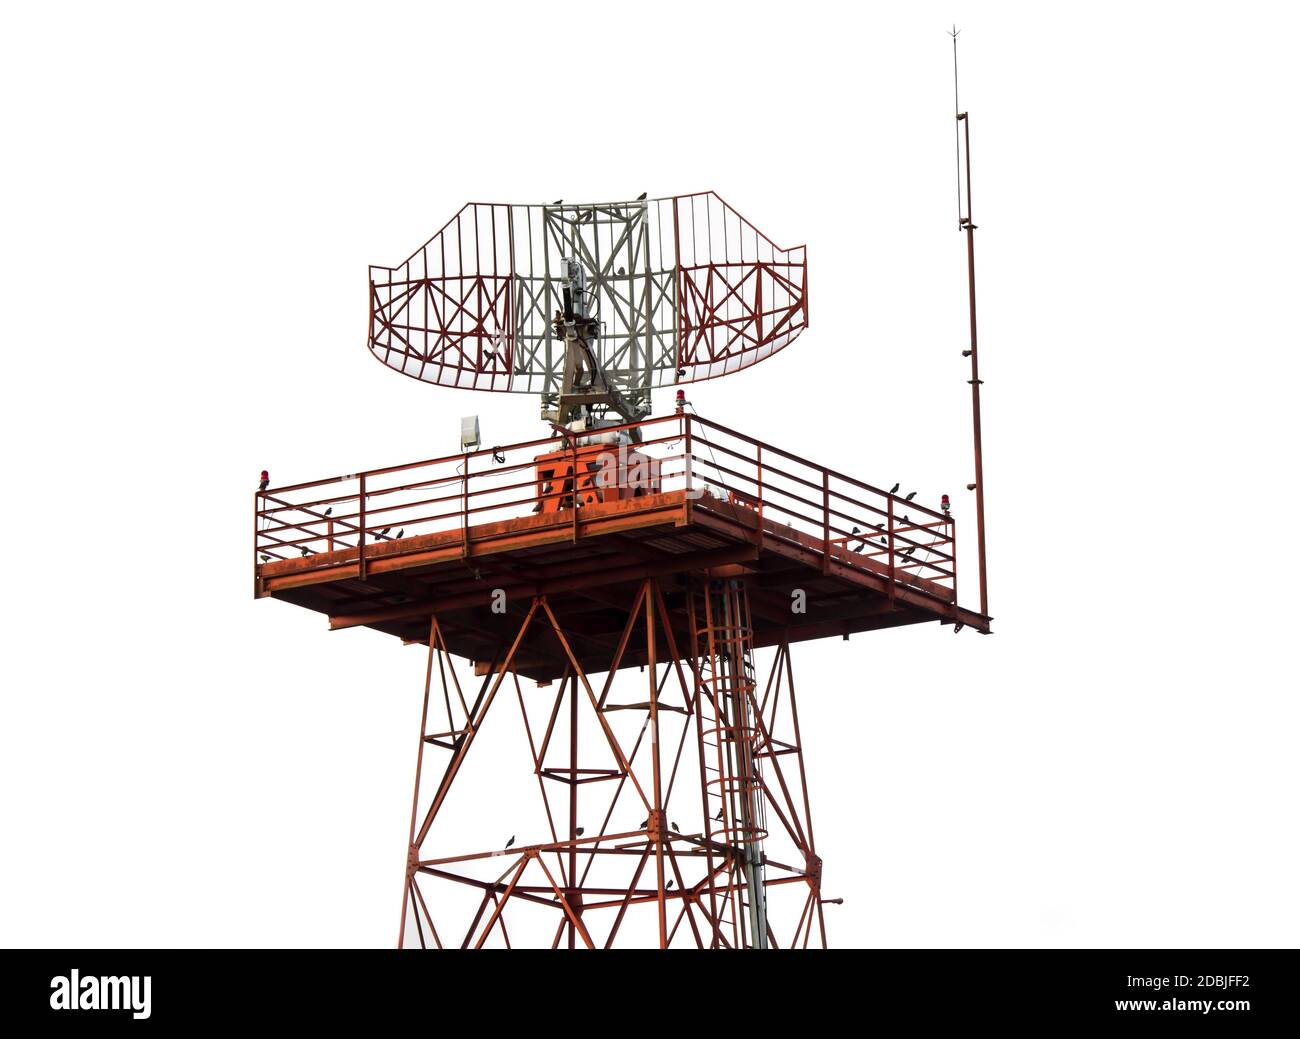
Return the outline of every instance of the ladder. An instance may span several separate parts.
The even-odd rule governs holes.
[[[711,579],[692,588],[690,610],[692,641],[700,683],[697,729],[705,777],[705,837],[711,865],[726,877],[720,900],[714,899],[719,939],[733,947],[766,948],[768,944],[762,842],[767,833],[758,727],[754,721],[756,677],[753,659],[753,635],[746,586],[737,579]],[[713,855],[721,855],[721,867],[713,866]]]

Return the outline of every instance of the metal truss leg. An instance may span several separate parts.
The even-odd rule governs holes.
[[[821,861],[815,856],[788,646],[778,646],[762,695],[754,664],[743,584],[722,590],[703,584],[690,595],[667,598],[654,578],[639,584],[620,636],[600,668],[605,674],[597,690],[589,677],[590,636],[580,658],[560,612],[542,595],[533,599],[508,645],[502,645],[471,702],[462,689],[436,617],[431,621],[398,947],[443,948],[444,939],[464,947],[525,944],[593,948],[621,943],[718,948],[808,946],[816,917],[821,945],[826,943],[820,896]],[[452,854],[455,834],[430,832],[452,795],[491,805],[458,777],[482,732],[490,709],[506,683],[513,686],[529,752],[519,769],[536,777],[535,827],[505,848]],[[515,665],[542,641],[557,649],[565,670],[554,691],[542,686],[525,692]],[[775,891],[795,893],[792,884],[807,893],[782,917],[769,911]],[[639,663],[643,661],[645,701],[635,698]],[[460,924],[440,919],[455,903],[462,915]],[[525,809],[511,801],[512,820]]]

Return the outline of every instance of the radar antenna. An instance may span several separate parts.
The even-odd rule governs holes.
[[[651,414],[651,389],[729,375],[781,351],[807,327],[807,272],[805,247],[780,248],[712,191],[654,199],[582,204],[519,205],[471,202],[398,267],[371,266],[369,350],[384,364],[421,381],[458,388],[540,394],[544,420],[579,431],[637,421]]]

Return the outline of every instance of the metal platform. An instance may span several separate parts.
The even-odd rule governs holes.
[[[642,581],[657,579],[680,647],[690,644],[684,609],[692,577],[743,577],[752,607],[754,645],[760,647],[932,621],[989,630],[989,618],[958,606],[954,519],[691,414],[677,414],[635,424],[643,441],[625,448],[609,443],[607,465],[578,487],[552,487],[539,477],[534,459],[561,449],[580,451],[580,438],[557,437],[268,490],[255,503],[255,592],[327,614],[331,628],[367,626],[410,642],[428,642],[430,616],[435,614],[448,650],[490,671],[535,596],[544,595],[565,618],[565,631],[583,668],[597,671],[613,657]],[[516,673],[542,681],[556,680],[566,671],[565,653],[541,630],[514,655]],[[643,665],[645,652],[630,644],[620,658],[622,667]],[[653,485],[636,471],[645,455],[657,459]],[[636,496],[602,501],[614,485],[636,487]],[[606,433],[612,439],[633,429],[631,424]]]

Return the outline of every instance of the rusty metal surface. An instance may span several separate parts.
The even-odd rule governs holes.
[[[790,652],[793,643],[935,620],[988,630],[989,619],[958,606],[954,520],[949,516],[691,414],[641,421],[635,450],[596,450],[568,435],[261,491],[255,499],[254,592],[326,614],[332,629],[364,626],[429,647],[398,944],[418,948],[645,944],[710,948],[826,946],[822,862],[815,851]],[[466,765],[490,709],[499,715],[513,699],[521,713],[529,754],[518,766],[540,794],[525,829],[521,800],[487,798]],[[500,817],[503,847],[475,849],[443,809],[465,795],[476,819]],[[478,692],[462,687],[452,662],[470,660]],[[766,679],[758,674],[754,651],[776,648]],[[612,485],[587,468],[594,457]]]
[[[424,642],[431,613],[445,618],[443,637],[454,653],[475,660],[489,659],[506,618],[492,611],[494,595],[513,603],[544,594],[569,607],[584,607],[590,628],[576,650],[586,667],[597,667],[638,581],[657,579],[672,605],[691,576],[705,571],[740,575],[751,590],[755,645],[765,646],[927,621],[961,623],[987,631],[988,619],[956,605],[955,523],[950,517],[693,416],[677,415],[640,423],[644,439],[635,451],[655,453],[655,492],[597,502],[578,508],[545,508],[546,485],[537,478],[536,460],[555,456],[554,438],[276,489],[258,495],[257,528],[255,592],[327,614],[332,629],[367,626],[410,642]],[[543,680],[557,679],[565,664],[556,653],[532,646],[520,655],[520,673]],[[803,613],[792,609],[796,592],[804,598]],[[674,620],[684,640],[685,614]]]
[[[781,643],[765,676],[756,669],[745,585],[697,576],[686,591],[687,627],[679,630],[659,581],[648,579],[635,586],[624,620],[603,662],[604,680],[593,680],[575,650],[583,617],[541,595],[521,605],[475,692],[457,680],[441,615],[426,620],[428,653],[398,940],[399,947],[428,948],[657,946],[699,948],[789,948],[827,945],[821,860],[816,853],[789,646]],[[492,716],[518,709],[528,752],[515,755],[521,773],[537,777],[532,805],[479,798],[466,768]],[[559,647],[566,664],[556,686],[524,690],[518,667],[531,633],[543,634]],[[463,794],[475,798],[476,818],[488,818],[510,838],[497,847],[464,849],[458,829],[443,825],[447,807]],[[625,670],[628,653],[645,662],[645,676]]]

